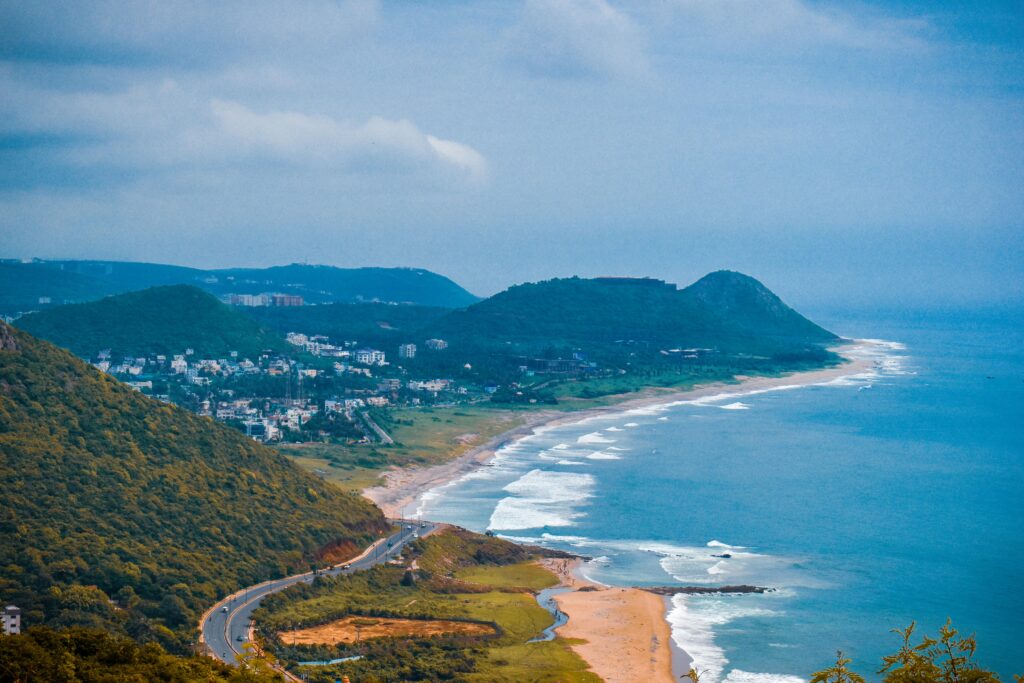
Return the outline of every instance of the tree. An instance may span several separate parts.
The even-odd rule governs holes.
[[[843,656],[842,651],[837,651],[835,665],[826,669],[816,672],[812,677],[810,683],[865,683],[864,678],[847,667],[851,660]]]
[[[981,669],[979,665],[973,661],[977,645],[975,636],[959,637],[958,631],[952,627],[951,619],[947,619],[946,624],[939,629],[939,638],[937,642],[933,640],[931,644],[926,650],[931,660],[941,672],[939,679],[943,683],[1000,683],[999,679],[994,673]]]
[[[910,642],[917,623],[913,622],[904,629],[892,628],[893,632],[899,634],[903,641],[900,648],[896,653],[883,657],[883,668],[878,672],[887,674],[884,678],[885,683],[915,683],[933,681],[938,681],[940,672],[929,656],[928,649],[936,644],[935,640],[926,636],[916,646]]]

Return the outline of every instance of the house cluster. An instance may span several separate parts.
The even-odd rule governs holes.
[[[338,345],[332,344],[327,336],[321,335],[308,336],[304,334],[290,331],[286,336],[286,342],[301,348],[312,355],[323,357],[348,358],[352,355],[351,349],[358,343],[354,341],[346,341]]]
[[[231,305],[253,307],[283,307],[304,306],[304,300],[302,296],[289,294],[277,293],[245,294],[230,293],[222,296],[221,299],[223,302]]]
[[[199,414],[236,426],[254,439],[264,442],[303,439],[317,432],[357,439],[360,432],[372,440],[375,436],[365,429],[363,410],[403,405],[412,406],[465,400],[470,390],[452,379],[410,377],[410,365],[391,366],[384,351],[360,345],[356,340],[334,341],[325,336],[290,332],[285,337],[297,353],[265,351],[250,359],[235,350],[216,358],[201,357],[193,348],[179,353],[113,358],[110,350],[103,350],[92,359],[94,366],[121,379],[134,389],[161,400],[177,403]],[[402,361],[416,358],[418,344],[404,343],[396,348]],[[423,346],[431,351],[444,351],[448,344],[440,338],[423,341]]]

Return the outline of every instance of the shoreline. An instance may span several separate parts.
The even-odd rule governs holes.
[[[385,485],[365,489],[362,494],[383,509],[389,517],[399,517],[406,506],[417,504],[427,492],[454,482],[489,462],[503,446],[543,430],[641,410],[663,409],[673,405],[701,400],[720,400],[765,392],[821,385],[874,370],[878,361],[877,349],[883,344],[875,340],[852,340],[834,349],[844,360],[836,366],[775,376],[736,377],[736,382],[713,382],[684,390],[648,389],[641,395],[609,405],[583,409],[575,412],[540,410],[530,415],[524,423],[493,438],[446,463],[429,467],[393,469],[384,475]],[[571,591],[555,597],[556,604],[569,616],[570,621],[554,630],[558,636],[568,638],[582,638],[587,642],[571,646],[599,675],[609,681],[617,681],[624,657],[632,658],[633,666],[645,668],[651,681],[674,681],[685,675],[693,664],[693,658],[673,637],[669,614],[674,607],[671,596],[659,595],[639,588],[601,585],[582,575],[582,559],[557,568],[548,566]],[[638,634],[648,639],[647,656],[641,656],[644,648],[637,642]],[[653,622],[650,614],[658,614]]]
[[[683,659],[677,655],[684,654],[674,643],[667,615],[665,598],[638,588],[601,585],[587,579],[581,572],[582,559],[552,559],[541,560],[539,564],[556,575],[560,582],[558,587],[568,589],[553,596],[558,609],[566,615],[567,621],[554,629],[556,636],[570,641],[568,646],[589,665],[590,670],[608,683],[631,683],[638,680],[660,683],[675,681],[689,670],[689,658]]]
[[[676,404],[721,396],[739,396],[784,389],[818,385],[871,370],[876,360],[864,351],[878,345],[874,340],[853,340],[846,344],[831,348],[845,360],[834,367],[795,372],[779,376],[737,376],[734,383],[720,381],[696,386],[685,390],[649,388],[636,397],[628,398],[613,404],[566,412],[543,408],[530,414],[524,423],[492,438],[445,463],[424,467],[392,467],[383,474],[384,485],[365,488],[361,494],[382,509],[388,518],[402,518],[404,509],[415,504],[429,491],[449,484],[489,462],[503,446],[546,429],[579,423],[636,410],[663,408]]]

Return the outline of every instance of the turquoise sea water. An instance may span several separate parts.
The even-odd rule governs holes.
[[[754,584],[778,589],[765,595],[675,597],[669,616],[674,638],[715,681],[798,681],[829,662],[838,647],[853,657],[855,666],[872,680],[882,654],[895,650],[898,640],[887,630],[914,621],[933,634],[949,615],[960,628],[978,633],[980,661],[1004,675],[1024,672],[1024,592],[1024,358],[1024,318],[1005,314],[998,316],[924,316],[916,321],[845,318],[821,321],[841,335],[892,341],[874,346],[875,371],[828,384],[637,411],[546,430],[501,449],[494,464],[427,495],[419,506],[421,516],[575,551],[596,558],[584,568],[593,580],[619,585],[697,585]]]

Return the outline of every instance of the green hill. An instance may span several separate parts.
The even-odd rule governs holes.
[[[363,268],[347,269],[321,265],[292,264],[261,269],[233,269],[209,272],[219,280],[216,284],[201,285],[215,292],[261,293],[270,290],[302,295],[308,303],[357,302],[377,301],[449,308],[460,308],[480,300],[448,278],[423,269],[405,268]]]
[[[491,348],[534,352],[553,347],[578,347],[595,351],[629,347],[657,350],[682,347],[710,348],[729,353],[776,354],[817,347],[836,340],[836,336],[804,318],[752,277],[721,270],[682,290],[660,280],[634,278],[558,279],[516,286],[461,311],[454,311],[434,323],[423,333],[448,339],[454,348]]]
[[[248,307],[239,309],[265,328],[282,335],[292,331],[326,335],[334,339],[348,339],[357,340],[364,345],[387,347],[416,339],[421,330],[449,312],[443,308],[411,305],[393,305],[377,303],[349,304],[339,303],[315,306],[291,307]]]
[[[100,279],[73,272],[66,272],[45,267],[38,264],[26,264],[14,262],[2,262],[0,266],[0,313],[14,313],[20,311],[35,310],[65,303],[92,300],[115,292],[110,284]]]
[[[386,527],[380,511],[361,498],[343,492],[300,470],[282,456],[215,422],[145,397],[54,346],[0,322],[0,491],[4,501],[0,514],[0,546],[5,550],[0,569],[0,601],[22,607],[26,624],[101,626],[143,640],[158,640],[180,651],[188,641],[200,612],[219,597],[242,586],[303,569],[319,558],[337,558],[365,543]]]
[[[198,357],[224,357],[234,349],[242,357],[255,357],[262,349],[281,349],[285,342],[230,306],[223,304],[210,294],[191,286],[173,285],[122,294],[83,304],[72,304],[25,316],[17,321],[18,327],[70,350],[83,357],[90,357],[100,350],[109,348],[115,356],[182,353],[191,347]]]
[[[160,264],[108,261],[36,261],[25,263],[10,261],[0,262],[0,314],[44,309],[51,305],[88,302],[110,295],[159,286],[179,284],[193,285],[217,295],[232,293],[249,294],[276,292],[300,295],[309,303],[319,304],[341,302],[345,303],[378,301],[450,308],[464,307],[479,300],[448,278],[423,269],[405,268],[339,268],[331,266],[295,264],[265,268],[241,268],[208,270]],[[40,298],[50,298],[51,304],[40,303]]]

